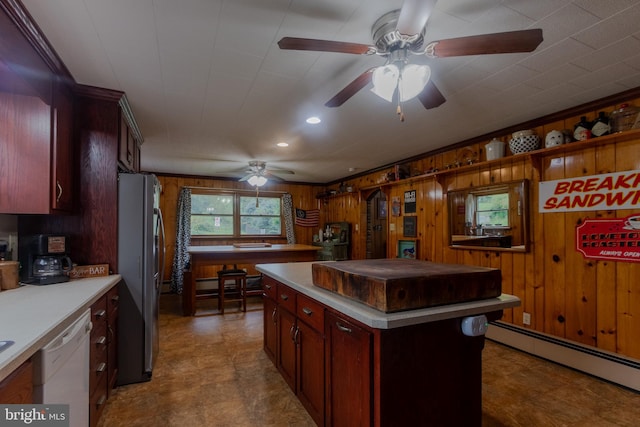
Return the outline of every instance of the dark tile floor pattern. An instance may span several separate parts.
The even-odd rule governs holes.
[[[207,310],[216,301],[208,300],[198,302],[197,317],[181,316],[180,296],[162,295],[160,321],[161,350],[151,381],[117,388],[109,400],[99,423],[99,427],[170,426],[190,427],[203,426],[229,427],[248,426],[289,426],[302,427],[315,425],[262,350],[262,305],[259,299],[251,298],[246,313],[237,312],[230,304],[224,316],[216,315],[216,310]],[[578,426],[583,427],[640,426],[640,394],[614,385],[492,342],[488,341],[483,356],[483,427],[497,427]]]

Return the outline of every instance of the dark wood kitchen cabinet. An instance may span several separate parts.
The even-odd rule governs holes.
[[[28,404],[33,403],[33,365],[30,359],[23,363],[3,380],[0,383],[0,403],[5,404]]]
[[[324,417],[324,350],[323,321],[324,307],[310,300],[306,299],[292,289],[265,276],[263,280],[264,298],[264,349],[283,377],[317,424],[322,426]]]
[[[74,100],[70,82],[60,76],[56,76],[54,86],[53,97],[52,120],[52,170],[50,186],[51,208],[56,211],[72,212],[74,204],[74,175],[75,169],[73,161],[73,112]]]
[[[124,114],[120,120],[120,127],[118,149],[118,158],[119,166],[126,171],[137,172],[139,171],[139,158],[140,156],[138,144],[126,120]]]
[[[43,39],[33,35],[33,27],[21,32],[17,25],[25,16],[20,13],[10,15],[0,13],[3,43],[0,47],[0,120],[0,138],[3,142],[3,152],[0,158],[0,213],[29,214],[48,214],[62,211],[70,212],[73,206],[73,127],[73,98],[69,85],[73,81],[52,51],[42,48]]]
[[[325,363],[326,381],[326,425],[335,426],[371,426],[372,414],[372,359],[372,333],[344,317],[328,311],[325,318],[326,344]]]
[[[89,426],[96,426],[99,420],[111,391],[114,385],[117,374],[117,337],[118,287],[114,286],[91,306],[91,319],[93,325],[90,336],[90,349],[89,422]]]

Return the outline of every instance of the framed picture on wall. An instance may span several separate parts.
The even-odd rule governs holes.
[[[418,253],[418,240],[398,240],[398,250],[397,257],[400,258],[413,259],[417,259]]]
[[[417,237],[417,217],[413,216],[404,216],[403,219],[403,237]]]
[[[378,200],[378,219],[386,219],[387,217],[387,201],[385,200]]]

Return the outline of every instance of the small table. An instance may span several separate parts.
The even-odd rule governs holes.
[[[260,247],[237,247],[231,245],[219,246],[189,246],[188,251],[191,258],[191,272],[199,271],[199,268],[205,265],[276,263],[311,261],[316,260],[319,247],[315,246],[299,244],[274,244],[270,246]],[[185,277],[182,299],[183,303],[183,315],[192,317],[195,313],[196,289],[196,274],[190,274]]]

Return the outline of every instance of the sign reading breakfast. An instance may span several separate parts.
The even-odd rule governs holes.
[[[576,250],[582,253],[585,258],[607,260],[640,262],[640,214],[635,214],[625,218],[585,219],[583,223],[576,228]]]
[[[578,211],[610,210],[632,209],[640,207],[640,170],[629,171],[549,181],[539,182],[539,212],[544,213]]]

